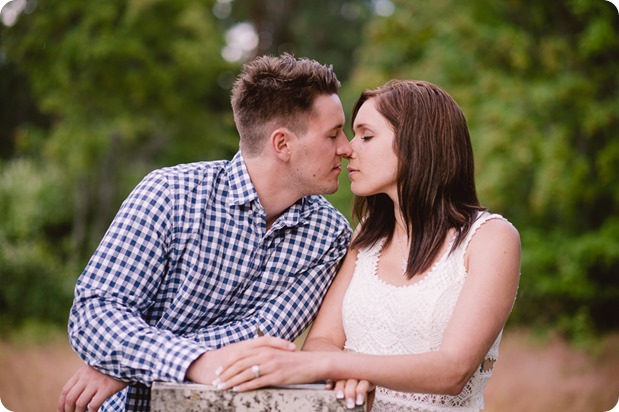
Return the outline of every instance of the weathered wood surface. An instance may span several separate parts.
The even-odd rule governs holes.
[[[366,411],[365,406],[357,406],[353,409],[347,409],[344,401],[337,400],[333,391],[323,389],[318,385],[304,385],[293,388],[267,388],[241,393],[230,391],[221,391],[209,385],[187,384],[154,383],[151,392],[151,412],[202,412],[206,411],[229,412],[252,412],[256,411],[273,412],[295,412],[312,411],[323,412]]]

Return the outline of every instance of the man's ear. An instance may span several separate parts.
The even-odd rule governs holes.
[[[280,160],[285,161],[289,160],[291,155],[291,150],[290,146],[295,135],[288,129],[283,127],[274,130],[271,134],[269,142],[272,147],[274,153]]]

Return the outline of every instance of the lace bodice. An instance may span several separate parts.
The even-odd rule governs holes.
[[[379,242],[372,247],[359,251],[353,276],[343,301],[342,314],[346,337],[345,350],[370,354],[413,354],[439,350],[443,336],[466,277],[464,254],[470,240],[480,226],[489,219],[502,217],[483,212],[474,224],[464,242],[450,255],[451,244],[421,280],[410,285],[398,287],[385,283],[377,276],[376,271],[384,241]],[[457,396],[399,392],[377,386],[372,411],[441,411],[478,411],[483,408],[483,392],[492,372],[492,364],[498,356],[499,335],[489,351],[484,362],[466,385],[463,391]]]

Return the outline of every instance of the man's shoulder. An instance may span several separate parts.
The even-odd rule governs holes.
[[[313,195],[305,197],[306,206],[305,210],[306,218],[314,220],[327,220],[329,225],[333,225],[341,228],[347,231],[350,231],[350,224],[344,215],[336,208],[322,195]]]
[[[190,179],[194,177],[204,176],[210,174],[216,174],[225,169],[225,167],[231,162],[228,160],[214,160],[210,161],[202,161],[179,164],[161,168],[155,171],[172,177],[183,179]]]
[[[214,182],[224,171],[229,162],[228,160],[215,160],[213,161],[204,161],[180,164],[161,168],[150,173],[150,177],[154,179],[164,179],[173,191],[191,191],[200,186],[206,186],[211,187]]]

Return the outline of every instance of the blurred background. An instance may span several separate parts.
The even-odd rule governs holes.
[[[616,7],[604,0],[413,1],[409,0],[110,0],[104,2],[13,0],[2,7],[0,26],[0,396],[5,407],[18,412],[53,410],[61,387],[80,363],[67,344],[65,332],[74,283],[124,198],[146,173],[156,168],[186,162],[231,158],[239,146],[229,103],[230,88],[243,63],[256,55],[286,52],[333,65],[342,83],[341,97],[348,116],[358,93],[393,78],[430,80],[449,92],[465,110],[475,148],[478,191],[484,205],[508,218],[521,232],[523,248],[522,276],[518,299],[506,329],[502,355],[488,389],[486,411],[608,411],[619,399],[619,15]],[[349,218],[352,198],[343,172],[339,192],[327,198]]]

